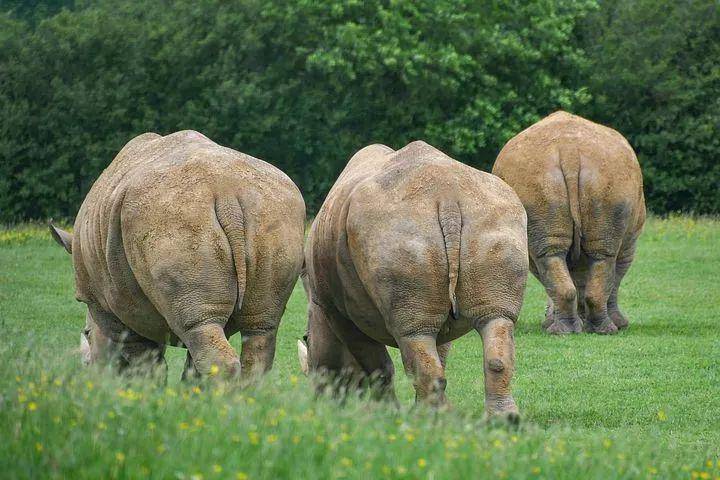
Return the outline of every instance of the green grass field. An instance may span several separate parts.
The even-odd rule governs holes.
[[[720,478],[720,221],[679,217],[666,220],[650,219],[638,246],[638,256],[621,289],[621,304],[631,323],[629,330],[612,337],[590,336],[550,337],[540,332],[545,297],[538,282],[530,278],[517,333],[517,368],[513,391],[524,419],[518,428],[482,424],[482,345],[475,333],[456,341],[450,356],[447,376],[452,412],[436,413],[412,408],[413,389],[401,372],[395,385],[403,407],[398,411],[385,404],[350,398],[343,406],[328,398],[315,398],[296,361],[295,340],[304,332],[306,299],[299,285],[291,298],[280,331],[274,370],[259,387],[245,391],[222,385],[191,386],[178,382],[185,351],[169,348],[170,375],[167,386],[80,368],[76,349],[84,319],[84,306],[74,301],[72,268],[69,256],[39,226],[0,230],[0,381],[0,477],[5,478],[195,478],[549,478]],[[402,371],[396,351],[392,351],[398,372]],[[239,349],[238,335],[231,342]]]

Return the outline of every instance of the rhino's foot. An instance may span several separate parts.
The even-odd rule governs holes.
[[[573,318],[557,318],[547,329],[548,334],[558,335],[581,333],[582,331],[582,321],[577,317]]]
[[[629,323],[626,317],[618,310],[610,312],[610,316],[612,323],[616,326],[619,331],[628,327]]]
[[[500,422],[515,425],[519,424],[520,420],[520,415],[518,409],[512,396],[508,395],[509,396],[487,398],[485,402],[485,408],[484,417],[485,421],[491,423]]]
[[[618,333],[618,327],[612,322],[608,316],[599,322],[588,321],[586,324],[587,326],[587,331],[590,333],[594,333],[604,335],[610,335]]]

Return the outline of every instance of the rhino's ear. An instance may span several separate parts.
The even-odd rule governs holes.
[[[49,225],[50,232],[57,243],[64,247],[67,252],[71,254],[72,252],[72,245],[73,235],[63,230],[56,227],[51,223]]]
[[[297,340],[297,349],[298,357],[301,369],[303,374],[307,375],[309,370],[308,365],[308,350],[306,344],[301,340]]]

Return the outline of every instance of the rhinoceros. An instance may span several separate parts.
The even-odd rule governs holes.
[[[72,254],[77,299],[87,305],[86,325],[82,335],[82,352],[87,363],[110,363],[123,370],[145,359],[163,365],[166,345],[186,346],[188,352],[184,377],[193,374],[250,378],[272,367],[277,330],[284,308],[302,267],[305,206],[299,190],[285,174],[268,163],[217,144],[195,131],[183,131],[164,136],[148,132],[129,141],[95,182],[81,205],[74,226],[74,236],[50,224],[51,235]],[[243,343],[240,360],[227,338],[240,331]]]
[[[618,289],[633,260],[636,244],[645,220],[642,173],[635,153],[625,138],[618,131],[559,110],[512,138],[500,152],[492,171],[510,185],[518,194],[528,214],[528,234],[531,272],[543,283],[549,297],[546,318],[542,325],[551,334],[580,333],[584,329],[600,334],[612,334],[628,326],[628,320],[618,307]]]
[[[316,377],[357,375],[374,379],[373,385],[393,399],[393,365],[386,346],[399,347],[406,372],[413,378],[416,400],[436,407],[446,404],[444,362],[450,342],[474,329],[481,334],[484,348],[485,413],[517,419],[518,409],[509,388],[514,369],[514,325],[521,307],[528,268],[525,210],[513,190],[498,178],[458,162],[423,141],[416,141],[397,151],[383,145],[371,145],[355,153],[332,188],[313,223],[306,244],[304,281],[309,299],[307,343],[298,342],[299,357],[304,370],[323,374]]]

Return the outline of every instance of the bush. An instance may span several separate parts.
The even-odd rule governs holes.
[[[717,214],[720,210],[720,136],[717,131],[720,124],[720,10],[716,1],[700,1],[642,0],[631,2],[613,0],[602,2],[603,8],[589,19],[582,30],[585,36],[583,44],[591,62],[587,71],[587,83],[594,99],[587,108],[588,114],[598,121],[611,125],[626,135],[637,152],[644,172],[646,200],[649,208],[655,212],[688,211]]]
[[[397,149],[413,139],[424,139],[459,160],[487,171],[500,148],[511,136],[553,111],[562,108],[613,126],[626,135],[637,150],[644,169],[649,206],[658,213],[676,210],[717,213],[720,207],[717,124],[720,117],[717,59],[720,42],[718,10],[712,0],[682,2],[627,2],[584,0],[495,1],[407,0],[379,1],[215,0],[159,2],[47,0],[33,10],[15,1],[0,19],[0,222],[73,216],[95,178],[129,139],[148,130],[163,134],[182,129],[197,129],[221,144],[267,160],[287,172],[301,188],[311,212],[316,209],[349,157],[359,148],[379,141]]]

